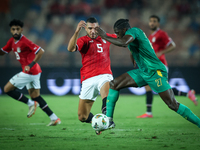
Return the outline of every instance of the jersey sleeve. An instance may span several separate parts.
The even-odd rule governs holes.
[[[77,50],[80,51],[82,50],[86,43],[86,39],[85,41],[84,37],[80,37],[82,38],[78,38],[76,46],[77,46]]]
[[[29,49],[35,53],[36,55],[37,53],[40,49],[41,47],[37,45],[28,39],[27,38],[25,42],[27,46],[28,48],[29,46]]]
[[[8,52],[12,51],[12,40],[10,39],[4,47],[0,49],[5,53],[10,53]]]
[[[125,34],[126,35],[131,35],[135,40],[137,36],[137,32],[138,32],[136,28],[132,28],[128,30],[127,30]]]
[[[172,41],[172,40],[168,35],[166,32],[164,32],[160,35],[163,35],[161,37],[164,45],[165,45],[166,48]]]

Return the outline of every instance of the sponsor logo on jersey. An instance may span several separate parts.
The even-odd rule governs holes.
[[[103,42],[106,43],[106,40],[102,39]]]
[[[36,48],[38,47],[34,47],[34,50],[38,49]]]
[[[90,43],[95,42],[92,40],[90,41],[88,42]]]
[[[156,37],[153,37],[152,40],[152,42],[155,42],[156,41]]]
[[[17,52],[20,53],[21,51],[21,50],[18,46],[17,48]]]
[[[163,76],[160,70],[157,70],[157,74],[162,77],[163,77]]]

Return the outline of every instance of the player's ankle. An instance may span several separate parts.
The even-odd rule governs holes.
[[[112,123],[113,119],[112,117],[108,117],[110,123],[111,121]]]
[[[152,115],[152,112],[146,112],[147,115]]]

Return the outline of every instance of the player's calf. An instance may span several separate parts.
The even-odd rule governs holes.
[[[49,107],[45,100],[40,96],[39,96],[35,98],[33,98],[31,99],[38,102],[41,109],[49,116],[53,114],[53,112]]]
[[[19,91],[13,90],[5,93],[14,99],[22,102],[26,104],[27,104],[29,99],[21,93]]]
[[[173,89],[169,89],[165,91],[160,93],[159,94],[162,99],[171,110],[176,111],[178,110],[179,106],[179,104],[176,100],[174,96],[174,94],[172,90]]]
[[[172,110],[176,112],[177,111],[179,107],[179,103],[175,100],[171,100],[171,102],[167,103],[168,107]],[[177,102],[172,102],[175,101]]]

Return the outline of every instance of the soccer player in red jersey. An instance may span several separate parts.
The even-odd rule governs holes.
[[[13,37],[9,39],[7,43],[0,51],[0,55],[3,55],[13,51],[16,56],[16,59],[20,62],[22,69],[22,71],[11,78],[5,86],[4,88],[4,92],[11,97],[28,105],[29,107],[29,111],[27,115],[29,119],[35,112],[38,105],[39,105],[42,110],[49,116],[51,121],[50,122],[47,126],[51,126],[56,125],[61,123],[61,121],[52,111],[48,106],[46,102],[40,95],[40,78],[42,70],[37,62],[40,60],[44,52],[44,50],[40,47],[32,42],[28,39],[22,34],[23,28],[23,22],[19,20],[14,19],[9,23],[11,33]],[[25,85],[27,89],[32,100],[28,99],[28,98],[18,91],[15,89],[23,89],[24,87]]]
[[[79,51],[82,57],[82,67],[80,71],[81,73],[81,80],[82,86],[81,91],[79,96],[78,117],[81,122],[91,123],[91,118],[92,120],[93,115],[90,111],[93,104],[96,99],[100,91],[100,94],[103,102],[102,107],[102,113],[106,115],[106,103],[107,97],[109,90],[109,83],[113,78],[111,69],[110,64],[110,56],[109,47],[111,43],[104,40],[99,36],[97,34],[95,29],[98,25],[99,26],[98,22],[96,18],[90,17],[92,18],[88,18],[86,22],[84,21],[80,21],[77,26],[76,30],[74,34],[71,38],[68,45],[68,51],[72,52]],[[87,35],[78,38],[81,28],[85,28]],[[118,37],[114,34],[107,34],[107,35],[115,38]]]
[[[151,31],[151,35],[148,38],[152,45],[157,56],[166,67],[168,71],[168,65],[165,56],[166,53],[170,52],[175,49],[175,44],[165,31],[161,30],[159,27],[160,18],[158,16],[154,15],[151,15],[149,19],[149,26]],[[146,93],[146,100],[147,112],[144,114],[140,116],[137,116],[137,118],[151,118],[153,117],[151,108],[152,110],[153,95],[152,91],[149,85],[147,85],[146,87],[145,85]],[[193,90],[191,90],[187,93],[177,90],[176,88],[172,88],[173,91],[175,95],[181,96],[185,96],[189,98],[196,106],[198,104],[197,99],[195,95],[195,91]]]

